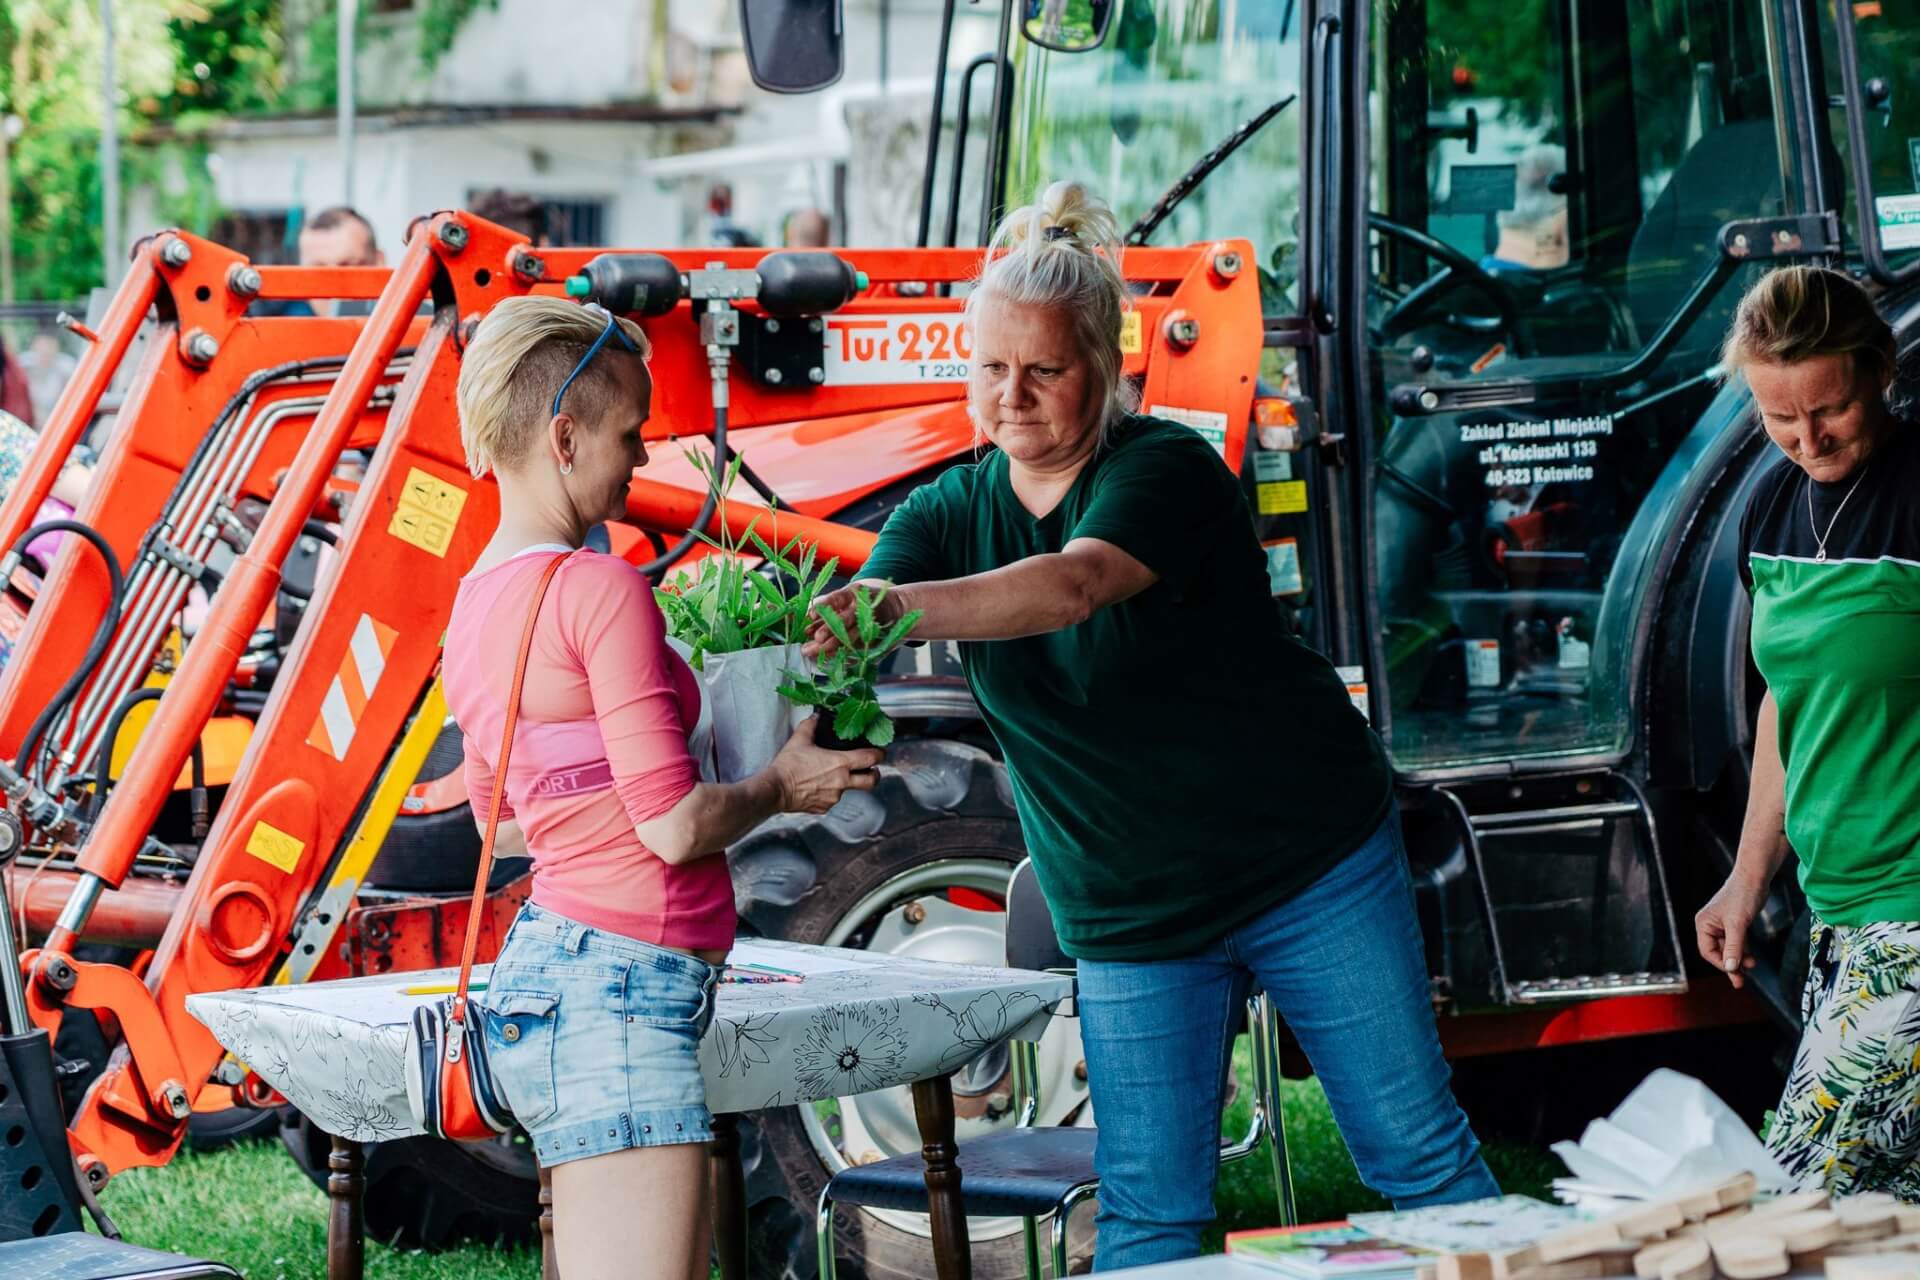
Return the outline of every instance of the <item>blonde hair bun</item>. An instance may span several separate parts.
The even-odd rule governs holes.
[[[1010,251],[1030,247],[1042,252],[1069,240],[1069,248],[1104,253],[1117,262],[1122,248],[1117,219],[1107,204],[1078,182],[1062,180],[1052,183],[1035,203],[1010,213],[1003,221],[990,248]]]

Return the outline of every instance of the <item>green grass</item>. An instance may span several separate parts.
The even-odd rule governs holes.
[[[327,1202],[276,1141],[241,1145],[208,1156],[184,1152],[165,1168],[129,1171],[112,1180],[103,1203],[129,1242],[222,1260],[253,1280],[305,1280],[324,1276]],[[1386,1205],[1362,1185],[1333,1122],[1317,1080],[1285,1083],[1287,1131],[1302,1222],[1332,1219]],[[539,1274],[538,1252],[469,1246],[438,1254],[390,1249],[369,1241],[366,1255],[368,1280],[534,1280]],[[1221,1219],[1207,1239],[1209,1251],[1218,1250],[1225,1231],[1270,1225],[1277,1220],[1269,1160],[1264,1152],[1222,1169],[1217,1199]],[[1549,1179],[1561,1172],[1558,1161],[1546,1153],[1522,1147],[1492,1145],[1486,1159],[1505,1190],[1545,1197]],[[1252,1100],[1244,1042],[1235,1055],[1240,1091],[1224,1122],[1228,1134],[1244,1133]]]
[[[224,1261],[252,1280],[308,1280],[325,1276],[326,1196],[308,1180],[278,1140],[239,1144],[209,1155],[182,1151],[166,1168],[129,1170],[111,1181],[101,1203],[128,1242]],[[387,1248],[368,1241],[366,1275],[369,1280],[534,1280],[540,1273],[538,1252],[530,1249],[500,1250],[472,1245],[436,1254]]]

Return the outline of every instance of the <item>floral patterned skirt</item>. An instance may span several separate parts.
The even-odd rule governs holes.
[[[1855,927],[1831,925],[1815,917],[1810,937],[1810,968],[1802,998],[1803,1034],[1766,1143],[1785,1170],[1804,1185],[1841,1193],[1875,1190],[1891,1192],[1906,1202],[1920,1201],[1920,975],[1920,922],[1880,922]]]

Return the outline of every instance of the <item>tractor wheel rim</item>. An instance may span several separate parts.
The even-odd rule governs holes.
[[[933,894],[956,887],[984,893],[1003,901],[1012,868],[1003,859],[949,858],[916,866],[891,878],[850,906],[821,944],[840,946],[878,914],[869,949],[942,961],[999,966],[1005,965],[1005,914],[956,907]],[[849,1166],[857,1157],[890,1156],[920,1149],[908,1087],[901,1087],[799,1108],[804,1129],[817,1155],[832,1174]],[[993,1117],[994,1091],[1006,1093],[1010,1055],[1003,1044],[987,1051],[954,1074],[956,1110],[975,1114],[956,1123],[959,1142],[1014,1126],[1016,1108]],[[1086,1099],[1085,1085],[1075,1073],[1082,1056],[1078,1034],[1070,1022],[1054,1019],[1038,1048],[1042,1106],[1036,1125],[1059,1124]],[[912,1236],[931,1237],[927,1215],[890,1210],[862,1209],[863,1213]],[[1021,1231],[1021,1219],[969,1217],[969,1234],[977,1242],[1001,1239]],[[908,925],[907,910],[921,898],[921,921]],[[828,1107],[837,1111],[837,1138],[822,1113]]]

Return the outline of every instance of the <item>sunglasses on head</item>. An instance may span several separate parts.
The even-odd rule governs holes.
[[[608,312],[606,327],[588,348],[554,396],[549,417],[559,415],[564,397],[568,389],[606,345],[610,338],[615,338],[626,351],[635,354],[639,353],[637,346],[619,325],[616,317]]]

